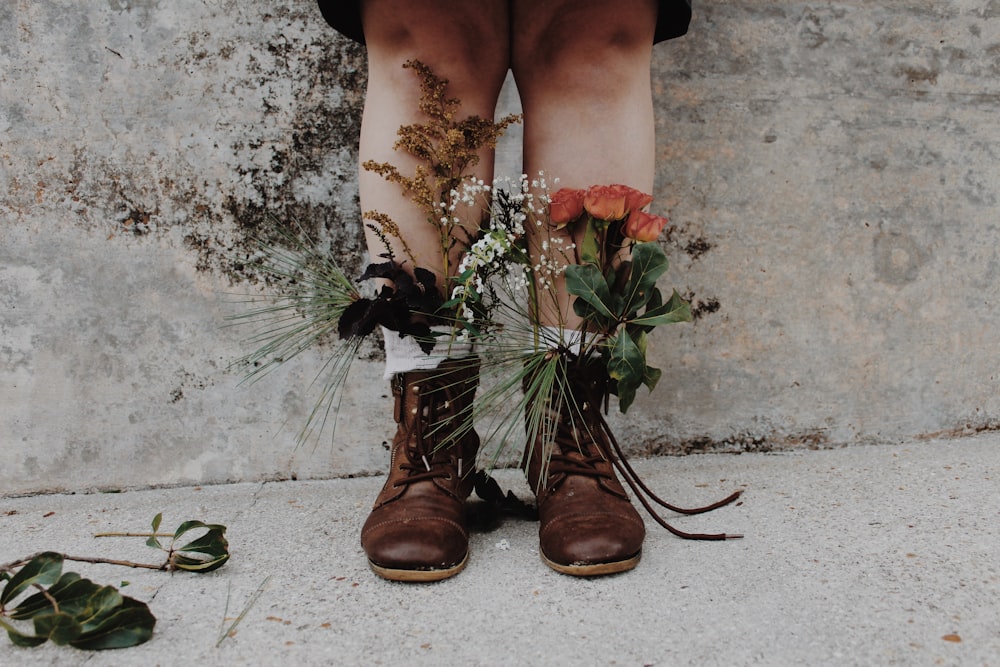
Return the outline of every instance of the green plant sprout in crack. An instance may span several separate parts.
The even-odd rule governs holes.
[[[97,557],[72,556],[51,551],[42,552],[0,567],[0,624],[15,645],[23,647],[38,646],[50,640],[56,644],[91,650],[123,648],[144,643],[151,638],[156,620],[145,603],[123,595],[113,586],[102,586],[73,572],[63,572],[64,561],[72,561],[171,571],[209,572],[223,566],[229,560],[228,543],[225,538],[225,526],[194,521],[185,521],[172,533],[157,533],[163,516],[159,513],[153,520],[151,533],[103,533],[95,536],[148,536],[147,545],[166,551],[167,557],[162,563],[152,564]],[[174,546],[184,534],[204,528],[204,533],[182,546]],[[171,537],[168,546],[161,545],[159,537]],[[22,626],[30,622],[33,633],[29,635]]]

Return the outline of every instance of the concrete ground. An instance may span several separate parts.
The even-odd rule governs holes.
[[[141,538],[92,538],[94,531],[145,529],[156,512],[164,512],[164,529],[191,518],[227,524],[233,559],[222,569],[208,575],[178,574],[72,563],[66,567],[104,583],[130,582],[123,592],[147,601],[158,620],[153,640],[139,647],[95,654],[51,645],[25,650],[0,641],[0,665],[255,665],[259,664],[608,665],[998,665],[1000,656],[1000,434],[963,439],[775,454],[707,455],[639,461],[636,467],[652,487],[678,503],[701,503],[737,488],[746,489],[742,503],[707,515],[676,518],[675,525],[694,530],[742,532],[746,539],[720,543],[683,542],[650,523],[643,560],[633,572],[589,581],[550,572],[538,559],[535,524],[515,519],[473,536],[471,563],[458,577],[436,584],[408,585],[384,582],[370,573],[358,543],[359,527],[381,483],[379,478],[249,484],[86,495],[49,495],[0,500],[0,563],[48,549],[70,554],[156,560]],[[234,633],[219,644],[223,631],[265,584]],[[513,470],[497,475],[521,494],[526,490]]]

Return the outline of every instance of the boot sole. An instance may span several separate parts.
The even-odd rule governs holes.
[[[369,560],[369,566],[373,572],[384,579],[392,581],[416,583],[439,581],[454,576],[464,569],[468,561],[468,554],[460,563],[450,568],[421,570],[390,568],[379,565]]]
[[[566,565],[550,560],[541,552],[541,559],[550,568],[560,573],[580,577],[587,577],[613,574],[628,571],[636,567],[641,558],[641,551],[634,556],[624,560],[607,563]]]

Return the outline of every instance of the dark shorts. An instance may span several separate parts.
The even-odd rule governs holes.
[[[359,0],[318,0],[319,7],[326,21],[338,31],[357,42],[364,43],[364,37],[359,8]],[[659,0],[659,11],[654,39],[656,43],[684,35],[687,31],[691,16],[691,0]]]

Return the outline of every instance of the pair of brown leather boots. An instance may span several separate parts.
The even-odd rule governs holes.
[[[474,395],[478,386],[479,364],[477,357],[444,361],[437,369],[396,375],[392,383],[397,431],[392,444],[390,468],[387,479],[362,530],[361,541],[373,571],[389,580],[419,582],[438,581],[458,573],[467,564],[469,539],[465,502],[473,489],[479,438],[471,426]],[[545,564],[560,572],[577,576],[595,576],[631,570],[639,561],[645,532],[644,524],[615,475],[609,447],[602,440],[599,409],[608,392],[606,372],[600,365],[594,364],[570,368],[565,377],[548,392],[532,394],[526,381],[528,411],[537,417],[528,427],[529,442],[525,450],[524,466],[538,505],[540,553]]]

